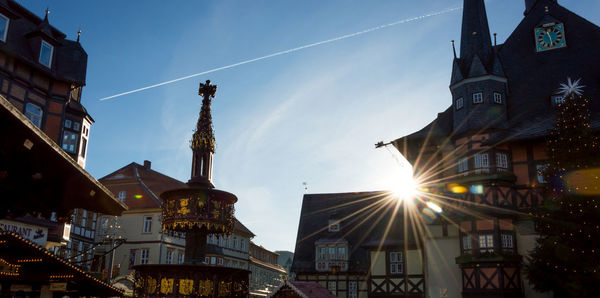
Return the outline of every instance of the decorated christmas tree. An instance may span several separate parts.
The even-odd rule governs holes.
[[[556,297],[600,297],[600,242],[600,144],[591,127],[590,116],[590,101],[582,96],[579,81],[573,82],[569,79],[562,87],[564,102],[559,105],[554,129],[550,131],[547,143],[548,162],[541,172],[546,180],[544,204],[536,214],[536,229],[539,234],[536,246],[529,258],[526,273],[534,288],[539,291],[553,291]]]

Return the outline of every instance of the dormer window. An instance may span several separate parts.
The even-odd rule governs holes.
[[[40,51],[39,62],[49,68],[51,68],[51,67],[53,52],[54,47],[50,44],[42,40],[41,45]]]
[[[328,229],[329,232],[336,232],[340,231],[340,224],[338,220],[329,220],[329,224]]]
[[[6,42],[7,35],[9,23],[9,19],[5,16],[6,15],[0,14],[0,40],[4,42]]]
[[[463,108],[464,104],[464,99],[461,97],[456,100],[456,110],[459,110]]]
[[[556,106],[561,105],[559,104],[564,104],[565,100],[566,99],[562,96],[558,95],[554,96],[552,96],[551,99],[553,105]]]
[[[473,102],[474,104],[478,104],[483,103],[483,93],[479,92],[480,93],[474,93],[473,96]]]
[[[502,104],[503,102],[503,98],[501,93],[495,92],[494,95],[494,103],[498,104]]]

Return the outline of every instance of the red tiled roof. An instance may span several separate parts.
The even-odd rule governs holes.
[[[127,196],[125,202],[130,210],[150,208],[159,208],[161,204],[160,194],[165,191],[180,188],[187,188],[187,184],[141,165],[134,162],[118,170],[99,179],[99,181],[112,191],[116,196],[120,190],[127,190]],[[141,195],[141,198],[135,198],[134,195]]]

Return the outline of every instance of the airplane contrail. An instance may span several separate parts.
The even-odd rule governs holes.
[[[228,65],[197,73],[162,82],[144,87],[105,97],[98,100],[103,101],[122,96],[165,85],[203,75],[219,71],[254,62],[282,55],[325,44],[353,37],[389,27],[398,25],[448,13],[462,9],[462,7],[456,7],[437,12],[398,21],[349,34],[309,44],[277,52],[264,56],[243,61]]]

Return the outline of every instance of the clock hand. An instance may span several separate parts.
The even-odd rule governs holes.
[[[550,32],[546,31],[546,35],[547,35],[550,41],[550,45],[551,44],[553,43],[552,36],[548,33]]]

